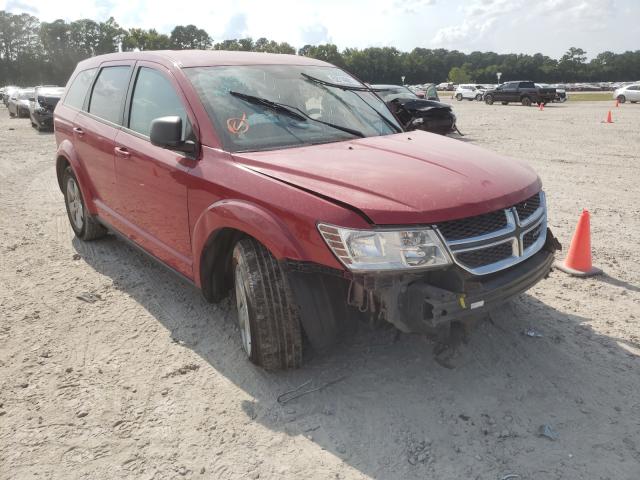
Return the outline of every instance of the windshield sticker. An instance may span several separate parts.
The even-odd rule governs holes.
[[[240,135],[246,133],[249,129],[249,125],[246,117],[246,113],[243,113],[241,118],[231,118],[227,119],[227,127],[229,132],[235,135]]]
[[[327,75],[331,82],[336,84],[350,86],[361,86],[359,82],[358,82],[353,78],[347,75],[343,74],[331,74]]]

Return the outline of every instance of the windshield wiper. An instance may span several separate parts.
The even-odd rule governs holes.
[[[268,108],[277,112],[284,113],[292,117],[302,121],[306,121],[308,119],[290,107],[267,99],[254,96],[238,92],[233,91],[229,91],[229,94],[251,103],[264,106]]]
[[[365,86],[360,86],[339,84],[326,81],[309,75],[305,73],[301,73],[302,76],[308,80],[318,84],[338,88],[347,91],[351,91],[376,113],[385,123],[398,133],[404,131],[385,116],[372,105],[355,92],[371,92],[377,96],[375,92],[385,91],[385,89],[375,89]]]
[[[288,115],[299,120],[304,121],[311,120],[315,122],[320,123],[341,131],[363,138],[366,136],[363,132],[347,127],[316,119],[307,114],[297,107],[288,105],[263,98],[237,92],[233,91],[229,91],[229,94],[251,103],[264,106],[278,112],[286,113]]]

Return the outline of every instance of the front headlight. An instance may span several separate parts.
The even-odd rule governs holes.
[[[431,228],[412,228],[393,230],[358,230],[338,227],[325,224],[319,224],[318,229],[331,250],[346,267],[353,271],[408,270],[425,269],[444,266],[451,263],[439,238]]]

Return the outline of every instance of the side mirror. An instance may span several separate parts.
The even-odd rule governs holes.
[[[168,116],[154,119],[151,123],[150,132],[150,140],[152,144],[160,147],[187,153],[195,153],[196,149],[196,144],[192,141],[182,141],[182,119],[178,116]]]

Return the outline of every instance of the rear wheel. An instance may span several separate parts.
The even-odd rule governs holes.
[[[462,94],[458,93],[459,94],[456,94],[455,98],[457,99],[455,100],[462,101],[463,97]]]
[[[521,100],[522,105],[528,107],[532,105],[532,103],[531,98],[527,97],[523,97]]]
[[[79,239],[86,241],[90,241],[104,236],[107,232],[105,228],[90,215],[86,208],[84,200],[76,177],[71,168],[67,167],[64,173],[63,180],[63,185],[66,209],[71,226],[74,232]]]
[[[492,105],[493,103],[493,96],[491,95],[486,95],[485,98],[485,103],[488,105]]]
[[[626,101],[626,97],[623,95],[619,95],[617,98],[618,102],[621,103],[625,103]]]
[[[286,369],[299,367],[302,361],[302,335],[298,309],[294,302],[286,274],[278,262],[265,247],[253,239],[242,239],[236,245],[233,252],[233,267],[238,320],[242,341],[243,349],[252,362],[268,370]]]

